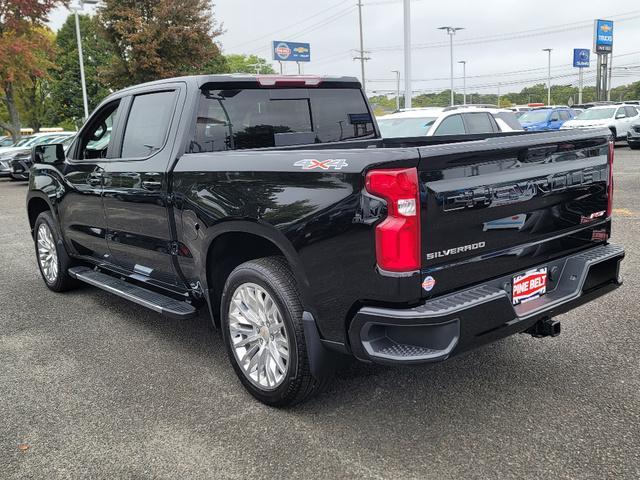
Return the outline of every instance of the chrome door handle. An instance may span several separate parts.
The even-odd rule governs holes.
[[[147,190],[157,190],[161,189],[162,185],[162,182],[158,181],[157,181],[146,180],[142,182],[142,187]]]
[[[103,178],[101,173],[93,172],[88,176],[87,183],[91,186],[98,186],[102,184],[102,178]]]

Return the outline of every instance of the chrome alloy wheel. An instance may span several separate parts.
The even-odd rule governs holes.
[[[58,257],[54,239],[50,229],[46,223],[41,223],[37,232],[37,241],[38,259],[43,275],[48,283],[53,283],[56,281],[58,274]]]
[[[269,293],[259,285],[252,283],[244,283],[237,287],[232,296],[229,308],[228,318],[230,338],[235,357],[244,374],[254,385],[264,390],[274,390],[283,382],[289,367],[290,348],[285,326],[282,315],[276,303]]]

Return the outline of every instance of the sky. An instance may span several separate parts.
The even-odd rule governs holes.
[[[551,48],[552,83],[577,84],[578,69],[571,67],[573,48],[593,48],[593,19],[601,18],[614,20],[614,86],[640,80],[640,4],[637,0],[521,1],[496,0],[436,2],[432,0],[411,0],[412,84],[415,93],[438,91],[449,88],[450,64],[449,37],[437,27],[448,25],[465,28],[454,36],[454,89],[460,92],[462,84],[462,59],[467,62],[467,90],[488,93],[518,91],[527,85],[546,82],[548,57],[542,48]],[[360,76],[360,63],[352,59],[359,45],[357,0],[216,0],[213,11],[225,32],[218,39],[224,53],[259,54],[278,67],[272,60],[271,40],[310,42],[311,46],[311,62],[303,66],[303,73]],[[395,91],[395,70],[403,71],[403,0],[362,0],[364,47],[370,60],[365,65],[366,87],[369,94]],[[57,9],[50,18],[50,26],[57,30],[68,14],[66,9]],[[584,70],[585,85],[595,85],[595,57],[592,53],[592,67]],[[285,73],[296,73],[296,64],[285,62]]]

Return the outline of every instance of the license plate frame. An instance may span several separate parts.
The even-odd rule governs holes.
[[[516,306],[541,297],[547,293],[548,279],[548,267],[540,267],[512,276],[512,305]]]

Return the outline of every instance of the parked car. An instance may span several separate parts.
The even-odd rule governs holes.
[[[575,118],[565,123],[561,128],[564,129],[604,127],[609,128],[615,139],[626,139],[632,124],[636,123],[640,118],[640,113],[636,106],[628,105],[606,105],[604,106],[595,106],[586,110]]]
[[[518,119],[524,130],[529,131],[537,131],[558,130],[567,121],[575,117],[573,113],[569,108],[536,108],[525,113],[521,116]]]
[[[0,136],[0,148],[3,147],[8,147],[13,145],[14,143],[12,137],[8,136]]]
[[[500,109],[480,107],[456,106],[454,107],[434,107],[411,109],[379,117],[377,121],[383,138],[453,135],[482,134],[492,133],[509,132],[523,129],[512,111],[505,109]]]
[[[31,156],[32,148],[26,148],[26,149],[16,152],[11,160],[8,160],[9,166],[11,172],[10,175],[13,180],[28,180],[29,176],[29,172],[32,165],[31,160],[32,154]],[[48,143],[52,144],[61,143],[65,152],[67,151],[75,137],[74,135],[68,136],[63,135],[63,136],[51,138]]]
[[[12,173],[12,161],[17,157],[21,156],[24,158],[25,153],[31,151],[32,146],[43,144],[50,143],[60,139],[66,138],[75,134],[75,132],[60,132],[52,133],[39,133],[23,137],[13,147],[0,148],[0,177],[10,177]]]
[[[287,406],[307,399],[330,381],[335,359],[346,354],[365,362],[401,365],[444,360],[484,344],[524,331],[538,337],[559,335],[560,323],[551,318],[618,288],[623,248],[607,243],[611,231],[613,146],[608,130],[494,133],[498,122],[487,112],[459,110],[436,121],[442,122],[455,116],[465,126],[486,125],[485,133],[453,137],[382,138],[358,80],[342,77],[218,75],[183,77],[134,86],[108,96],[90,117],[65,155],[61,145],[35,145],[27,202],[27,214],[43,281],[50,290],[60,293],[84,282],[176,319],[190,318],[207,306],[239,380],[253,396],[272,406]],[[91,144],[108,136],[107,146]]]
[[[638,122],[631,126],[632,127],[628,130],[627,137],[627,142],[630,148],[635,150],[636,149],[640,149],[640,122]]]

